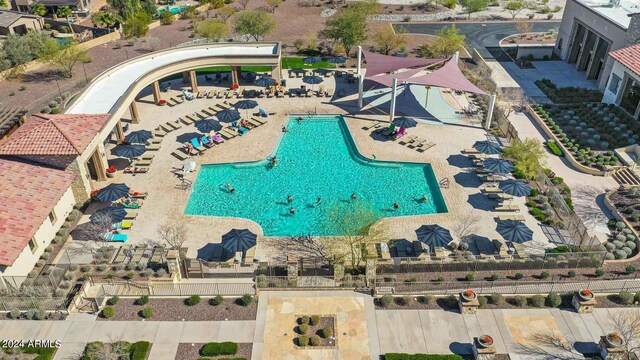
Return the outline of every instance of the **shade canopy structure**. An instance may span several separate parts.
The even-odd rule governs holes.
[[[306,64],[312,64],[319,63],[323,60],[319,57],[315,56],[310,56],[312,57],[307,57],[303,59],[303,62]]]
[[[435,224],[430,225],[424,225],[417,229],[416,232],[419,241],[423,242],[431,247],[444,247],[448,245],[453,239],[451,235],[449,230]]]
[[[209,133],[212,131],[218,131],[222,129],[222,126],[219,121],[212,119],[203,119],[195,122],[195,126],[198,130],[199,131],[203,133]]]
[[[139,144],[120,144],[111,149],[111,154],[119,157],[130,158],[138,157],[146,152],[146,146]]]
[[[403,128],[409,128],[417,126],[417,122],[415,119],[403,116],[394,119],[393,122],[396,126]]]
[[[411,78],[409,81],[412,83],[450,89],[479,94],[486,94],[486,92],[475,85],[465,77],[458,65],[457,57],[453,57],[440,68],[427,74]]]
[[[255,80],[255,84],[258,86],[265,87],[267,87],[275,85],[276,81],[276,80],[270,77],[260,77]]]
[[[408,58],[385,55],[362,50],[362,54],[364,55],[367,65],[366,70],[366,77],[370,78],[376,75],[392,72],[401,69],[428,66],[445,60],[447,59],[412,58]]]
[[[514,168],[513,164],[509,161],[502,159],[498,159],[491,158],[484,160],[483,165],[486,169],[494,173],[499,174],[507,174],[512,172]]]
[[[151,132],[147,130],[137,130],[139,131],[134,131],[128,134],[125,138],[127,143],[132,143],[145,144],[148,140],[152,138],[153,136]]]
[[[531,191],[531,187],[526,183],[522,181],[509,179],[510,180],[504,180],[499,182],[499,188],[506,193],[513,196],[518,196],[518,197],[530,195]]]
[[[240,114],[237,110],[233,109],[224,109],[216,113],[216,117],[219,121],[226,122],[231,122],[237,120],[241,118]]]
[[[128,195],[130,188],[126,184],[122,183],[113,183],[115,184],[110,184],[99,190],[96,196],[97,199],[101,201],[110,202],[117,200]]]
[[[485,154],[492,155],[502,153],[502,147],[498,143],[490,141],[477,141],[473,146],[475,149]]]
[[[408,81],[417,74],[425,70],[424,68],[420,68],[416,69],[410,69],[393,73],[394,74],[383,74],[370,77],[368,79],[376,82],[387,87],[391,87],[393,82],[394,77],[399,82],[404,82]]]
[[[256,245],[257,239],[257,235],[253,233],[247,229],[232,229],[231,231],[223,235],[221,244],[223,248],[229,252],[235,253],[236,252],[242,252],[246,251],[252,247]]]
[[[112,223],[122,222],[127,214],[127,211],[121,207],[115,207],[111,206],[100,209],[93,213],[90,217],[90,221],[93,223],[98,223],[102,222],[104,218],[109,217]]]
[[[341,64],[346,63],[347,59],[345,57],[341,56],[334,56],[336,57],[331,57],[325,60],[328,62],[334,64]]]
[[[505,240],[510,241],[517,243],[521,243],[532,240],[533,235],[533,231],[527,227],[522,221],[506,220],[497,222],[496,230]]]

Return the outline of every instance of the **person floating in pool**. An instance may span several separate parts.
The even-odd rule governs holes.
[[[230,193],[234,193],[235,191],[235,189],[230,185],[232,184],[227,183],[226,186],[229,192]]]
[[[316,202],[316,206],[319,206],[321,204],[322,200],[320,197],[318,197]]]
[[[393,207],[393,208],[397,210],[397,208],[398,210],[400,206],[398,202],[394,202]]]
[[[270,160],[270,167],[272,167],[272,168],[278,165],[278,160],[277,156],[273,156]]]
[[[282,132],[284,133],[288,132],[288,131],[287,127],[283,125],[282,128]]]
[[[292,196],[293,195],[288,194],[290,195],[287,195],[287,202],[290,203],[294,200]]]
[[[297,118],[297,122],[300,123],[301,123],[302,119],[303,120],[302,116],[298,116]]]
[[[293,207],[292,206],[289,210],[289,212],[291,215],[295,214],[295,208]]]
[[[351,194],[351,200],[353,200],[353,201],[357,200],[357,195],[355,192]]]
[[[425,195],[427,194],[423,194],[422,197],[422,202],[425,203],[429,203],[429,200],[427,196]]]

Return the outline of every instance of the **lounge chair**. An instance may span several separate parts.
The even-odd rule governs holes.
[[[153,132],[154,136],[158,137],[162,137],[166,136],[167,132],[166,132],[162,130],[154,130]]]
[[[222,137],[223,139],[228,140],[233,138],[237,136],[237,134],[226,129],[223,129],[219,131],[219,133]]]
[[[396,126],[396,125],[392,123],[387,127],[380,130],[381,133],[386,136],[390,136],[395,132]]]
[[[258,123],[262,125],[266,123],[267,122],[266,120],[262,120],[262,119],[258,117],[253,116],[252,115],[251,120]]]
[[[209,91],[207,95],[207,99],[212,99],[215,95],[215,91],[211,90],[213,91]]]
[[[220,144],[224,142],[224,139],[220,136],[221,135],[217,133],[212,136],[211,141],[216,144]]]
[[[172,154],[173,156],[180,160],[186,160],[190,157],[188,155],[179,150],[175,150],[177,151],[173,151]]]
[[[129,229],[132,227],[133,223],[134,222],[128,221],[123,221],[121,222],[112,224],[112,229],[114,230]]]
[[[144,152],[139,158],[139,159],[144,160],[150,160],[154,159],[155,155],[154,153],[148,152],[150,153]]]
[[[105,233],[103,236],[103,237],[106,241],[117,242],[121,242],[123,243],[127,241],[129,239],[128,238],[127,234],[121,234]]]
[[[500,194],[505,193],[500,188],[496,187],[487,187],[483,189],[482,188],[482,192],[489,194]]]
[[[262,125],[262,123],[258,122],[252,118],[246,121],[253,127],[254,128],[255,128]]]
[[[202,99],[206,94],[207,93],[203,91],[199,91],[196,96],[198,99]]]
[[[214,112],[210,111],[212,110],[207,109],[203,109],[200,111],[210,117],[214,115]]]
[[[148,194],[147,192],[135,192],[135,191],[131,193],[131,191],[130,190],[129,196],[130,198],[137,199],[145,199]]]
[[[407,147],[411,149],[415,149],[419,146],[421,146],[428,141],[421,138],[417,137],[415,139],[407,144]]]
[[[190,92],[187,90],[183,90],[182,93],[183,98],[186,100],[193,100],[195,98],[194,94]]]
[[[509,220],[518,221],[525,221],[525,217],[522,215],[508,215],[504,214],[506,215],[499,215],[497,216],[498,220],[503,221]]]
[[[160,124],[160,128],[167,133],[168,133],[174,130],[168,123],[164,123],[166,124]]]
[[[468,154],[468,157],[473,160],[474,159],[485,159],[489,157],[487,154],[483,154],[481,153],[479,154]]]
[[[194,121],[185,117],[180,117],[179,119],[183,124],[187,125],[191,125],[195,122]]]
[[[134,162],[134,166],[138,167],[139,166],[150,166],[152,162],[152,160],[145,159],[141,159]]]
[[[124,169],[124,171],[125,174],[130,174],[147,173],[148,171],[148,167],[141,167],[131,166]]]
[[[121,203],[122,206],[127,209],[139,209],[143,204],[143,202],[141,201],[135,201],[137,202],[125,203]]]
[[[158,151],[160,149],[160,145],[148,145],[145,147],[146,151]]]
[[[419,138],[416,136],[411,136],[413,137],[405,138],[401,139],[398,143],[401,145],[407,145],[415,141],[415,140]]]
[[[138,215],[138,211],[134,210],[127,210],[127,213],[124,218],[126,220],[132,220],[136,219]]]
[[[480,154],[482,153],[474,148],[468,148],[461,151],[464,154]]]
[[[190,142],[194,149],[201,152],[205,150],[205,149],[201,144],[198,138],[192,138],[190,141]]]
[[[201,142],[205,148],[209,148],[215,145],[215,143],[210,140],[207,136],[202,136],[200,139]]]
[[[494,208],[494,211],[499,212],[519,212],[520,208],[516,205],[501,205],[503,206],[498,206]]]
[[[167,122],[167,125],[171,127],[173,130],[177,130],[181,128],[182,126],[179,122],[175,121],[170,121],[172,122]]]
[[[203,119],[207,118],[207,115],[204,114],[200,112],[195,112],[195,115],[201,119]]]
[[[436,145],[435,143],[431,142],[428,141],[428,142],[422,144],[416,147],[416,151],[421,152],[428,150]]]

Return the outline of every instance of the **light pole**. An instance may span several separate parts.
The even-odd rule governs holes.
[[[85,78],[85,82],[88,83],[88,78],[85,66],[85,64],[86,63],[82,62],[82,65]]]
[[[62,96],[60,86],[59,88],[59,84],[57,79],[54,79],[56,83],[60,98]]]

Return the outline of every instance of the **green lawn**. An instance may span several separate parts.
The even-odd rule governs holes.
[[[295,69],[299,68],[308,69],[318,69],[322,68],[335,69],[336,65],[325,61],[313,64],[304,64],[304,58],[298,57],[282,57],[282,64],[283,68],[288,69]]]

